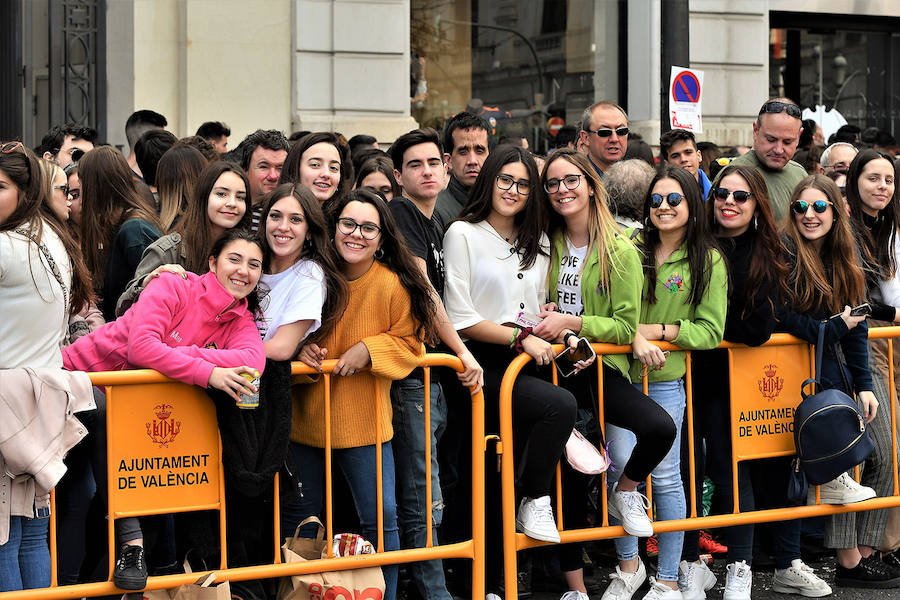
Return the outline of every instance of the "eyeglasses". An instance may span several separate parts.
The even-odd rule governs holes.
[[[65,196],[68,197],[69,195],[69,187],[66,183],[66,185],[57,185],[53,186],[54,191],[55,190],[63,190]]]
[[[496,184],[498,188],[504,191],[510,190],[515,184],[517,193],[521,195],[526,195],[530,193],[531,189],[531,183],[527,180],[519,180],[517,181],[510,176],[501,174],[496,176]]]
[[[804,201],[796,201],[791,204],[791,210],[798,215],[804,215],[811,205],[815,213],[821,214],[825,212],[830,204],[833,206],[833,202],[822,200],[817,200],[811,203]]]
[[[373,240],[379,236],[381,232],[381,228],[371,223],[357,223],[353,218],[340,218],[338,221],[338,228],[341,233],[348,236],[353,234],[358,228],[362,237],[368,240]]]
[[[665,196],[655,193],[650,196],[650,207],[655,209],[661,207],[663,200],[665,200],[669,206],[673,208],[678,206],[684,199],[683,195],[676,192],[671,192]]]
[[[24,147],[21,141],[12,141],[4,144],[0,147],[0,153],[7,154],[11,153],[19,149]]]
[[[800,107],[795,104],[778,101],[771,101],[765,103],[759,111],[759,116],[765,113],[774,114],[778,114],[784,112],[789,116],[800,120],[802,115]]]
[[[596,134],[599,138],[606,138],[611,137],[613,133],[620,137],[628,136],[629,132],[629,127],[619,127],[615,129],[609,128],[599,128],[596,130],[586,130],[590,133]]]
[[[740,190],[731,191],[726,188],[718,187],[713,191],[717,199],[725,201],[731,195],[736,203],[741,204],[745,203],[752,196],[751,192]]]
[[[544,184],[544,188],[546,192],[551,194],[556,193],[560,190],[560,183],[564,186],[566,190],[573,190],[579,187],[581,179],[583,175],[579,174],[572,174],[566,176],[561,179],[557,179],[555,178],[547,180]]]

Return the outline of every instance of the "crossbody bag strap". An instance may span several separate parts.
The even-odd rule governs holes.
[[[813,384],[813,394],[818,393],[821,389],[821,383],[820,383],[822,359],[824,350],[824,343],[825,329],[827,321],[823,320],[819,324],[816,347],[815,348],[815,368],[813,377],[802,382],[800,390],[802,399],[806,399],[808,395],[805,391],[806,385]]]

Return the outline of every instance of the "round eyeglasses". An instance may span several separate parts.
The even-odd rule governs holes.
[[[581,179],[584,176],[580,174],[571,174],[559,179],[555,178],[547,180],[544,184],[544,188],[547,193],[557,193],[560,189],[561,183],[565,188],[567,190],[573,190],[579,187]]]
[[[352,218],[346,217],[338,219],[338,230],[343,234],[348,236],[352,235],[358,228],[362,237],[368,240],[373,240],[378,237],[381,232],[381,228],[373,223],[358,223]]]

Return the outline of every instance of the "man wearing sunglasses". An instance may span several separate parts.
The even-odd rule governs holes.
[[[802,166],[791,160],[797,148],[802,127],[800,107],[789,98],[773,98],[762,105],[757,120],[753,124],[753,145],[750,151],[734,160],[731,164],[741,164],[756,168],[766,181],[770,201],[776,222],[781,223],[788,215],[790,197],[794,188],[807,174]]]
[[[696,143],[695,137],[692,132],[681,129],[673,129],[661,135],[659,143],[660,147],[660,156],[667,163],[674,166],[679,166],[689,171],[697,180],[704,200],[706,199],[712,184],[706,175],[700,168],[702,157]]]
[[[582,143],[594,168],[600,177],[610,166],[624,157],[627,147],[629,129],[627,116],[621,107],[611,102],[598,102],[585,109],[582,118],[582,129],[580,137]]]

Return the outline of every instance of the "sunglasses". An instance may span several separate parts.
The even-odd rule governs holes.
[[[650,207],[655,209],[660,207],[665,199],[669,206],[673,208],[678,206],[684,199],[683,195],[673,191],[665,196],[655,193],[650,196]]]
[[[744,190],[739,190],[731,191],[726,188],[718,187],[714,189],[714,194],[717,199],[725,201],[731,195],[736,203],[741,204],[745,203],[752,195],[752,193]]]
[[[818,200],[811,203],[804,201],[796,201],[791,204],[791,210],[798,215],[804,215],[811,205],[815,213],[821,214],[825,212],[829,205],[833,205],[833,203],[825,200]]]
[[[11,153],[23,147],[22,142],[18,141],[12,141],[3,144],[0,148],[0,153],[7,154]]]
[[[800,120],[802,115],[800,107],[795,104],[778,101],[771,101],[765,103],[760,110],[759,115],[766,113],[773,114],[778,114],[784,112],[789,116]]]
[[[606,138],[611,137],[613,133],[620,137],[628,136],[629,132],[629,127],[619,127],[615,129],[609,128],[599,128],[596,130],[588,130],[589,133],[593,133],[602,138]]]

